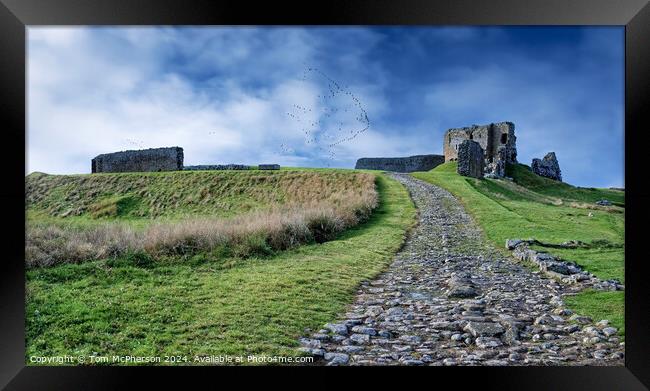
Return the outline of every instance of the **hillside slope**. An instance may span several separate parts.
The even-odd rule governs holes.
[[[340,233],[335,239],[321,244],[312,243],[264,257],[218,257],[206,252],[187,259],[173,257],[172,262],[141,265],[123,258],[113,262],[102,260],[29,269],[26,274],[26,365],[39,365],[29,361],[29,356],[89,355],[160,357],[171,356],[178,361],[164,361],[161,365],[212,365],[219,364],[200,358],[220,356],[295,356],[299,354],[297,340],[307,328],[315,330],[336,317],[352,300],[361,281],[372,279],[384,270],[402,244],[408,228],[415,223],[415,209],[405,188],[396,181],[377,173],[376,186],[380,204],[364,223]],[[131,363],[85,361],[87,365],[136,365]],[[248,366],[256,363],[244,361]]]
[[[295,204],[306,205],[324,201],[339,204],[346,202],[352,197],[363,195],[374,182],[374,175],[341,170],[319,171],[286,170],[280,171],[252,171],[194,171],[76,175],[50,175],[39,173],[30,174],[25,180],[26,207],[28,211],[43,217],[71,218],[78,217],[89,219],[112,218],[126,219],[181,218],[193,215],[220,217],[229,217],[249,211],[268,208],[281,204]]]
[[[590,244],[590,248],[564,249],[543,249],[565,259],[576,262],[603,280],[614,278],[624,282],[624,192],[610,189],[592,189],[580,188],[536,176],[524,165],[508,166],[508,172],[514,180],[494,179],[480,180],[461,176],[456,173],[457,164],[453,162],[443,164],[428,172],[413,173],[415,177],[445,188],[461,201],[467,210],[480,225],[488,239],[498,248],[503,248],[506,240],[514,238],[534,238],[547,243],[560,243],[572,240],[577,240]],[[605,317],[622,328],[623,320],[622,291],[614,292],[587,292],[570,299],[575,309],[596,317]],[[595,201],[604,198],[613,202],[615,206],[605,207],[596,205]]]
[[[625,203],[624,191],[610,189],[592,188],[576,187],[566,183],[553,180],[536,175],[531,170],[528,166],[522,164],[508,165],[506,175],[512,177],[516,183],[526,189],[536,193],[565,200],[593,203],[601,199],[606,199],[610,201],[615,205],[624,207]]]
[[[330,240],[344,230],[366,220],[378,203],[374,174],[340,170],[318,171],[207,171],[81,175],[56,175],[34,174],[26,178],[26,207],[28,216],[25,253],[27,267],[44,266],[134,255],[140,263],[171,257],[209,253],[213,256],[239,256],[266,255],[303,244]]]
[[[531,237],[547,242],[556,243],[572,240],[579,240],[585,242],[607,243],[611,246],[623,246],[624,208],[615,206],[611,207],[600,207],[585,200],[607,198],[622,205],[623,192],[610,190],[584,189],[551,181],[553,187],[542,188],[540,184],[546,181],[532,181],[530,177],[534,175],[524,168],[518,167],[511,172],[515,181],[488,179],[480,180],[461,176],[456,173],[456,163],[451,162],[440,166],[426,173],[413,173],[416,177],[445,188],[459,198],[484,229],[486,236],[502,248],[506,239]],[[602,276],[602,278],[614,278],[623,276]]]

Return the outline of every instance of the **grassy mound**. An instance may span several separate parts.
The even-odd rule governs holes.
[[[566,183],[556,181],[536,175],[531,170],[528,166],[521,164],[515,164],[507,166],[507,175],[513,178],[517,184],[535,193],[571,201],[575,201],[589,203],[594,203],[602,198],[607,199],[615,205],[623,207],[625,204],[624,191],[607,189],[576,187]]]
[[[180,219],[190,216],[201,216],[228,217],[255,210],[267,209],[280,204],[291,204],[308,205],[312,203],[326,201],[339,204],[347,202],[348,198],[363,194],[374,181],[373,176],[341,170],[319,171],[293,170],[269,171],[194,171],[76,175],[50,175],[35,173],[26,177],[25,184],[26,204],[31,215],[40,218],[68,218],[68,222],[86,222],[98,219],[149,220],[156,218]]]
[[[205,252],[215,256],[239,256],[268,255],[306,243],[330,241],[339,233],[367,219],[377,204],[374,174],[345,171],[293,171],[273,172],[197,172],[141,173],[63,176],[31,175],[25,180],[28,218],[26,241],[26,263],[27,267],[46,266],[131,255],[161,260],[171,257],[175,260]]]
[[[566,249],[543,249],[567,260],[575,261],[600,278],[604,279],[617,278],[624,283],[624,192],[607,189],[579,188],[537,176],[524,165],[508,166],[508,173],[515,181],[488,179],[479,180],[458,175],[456,163],[450,161],[428,172],[414,173],[415,177],[445,188],[458,198],[483,229],[487,238],[498,248],[503,248],[506,239],[517,238],[534,238],[546,243],[559,243],[571,240],[578,240],[591,244],[588,248]],[[623,306],[608,305],[623,297],[623,292],[586,292],[571,299],[570,303],[576,311],[598,318],[605,316],[619,328],[623,327]],[[615,206],[603,207],[595,205],[595,201],[604,198],[613,202]],[[596,296],[602,299],[601,310],[595,311]]]
[[[180,365],[200,364],[194,357],[224,355],[243,356],[245,361],[248,355],[295,355],[298,338],[306,328],[316,329],[332,319],[350,302],[361,280],[373,278],[385,268],[403,241],[407,230],[415,221],[415,209],[405,188],[392,179],[379,175],[377,182],[379,205],[366,222],[340,234],[332,241],[301,246],[269,257],[248,259],[219,257],[204,253],[193,257],[186,262],[149,264],[138,257],[121,257],[112,262],[104,260],[34,269],[27,271],[26,356],[89,355],[180,356]]]

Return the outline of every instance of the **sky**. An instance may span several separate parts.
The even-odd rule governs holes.
[[[442,154],[443,133],[450,128],[506,121],[514,122],[519,162],[527,164],[551,151],[556,152],[565,182],[586,187],[624,187],[624,27],[415,27],[28,27],[27,173],[37,171],[55,174],[89,173],[91,159],[100,153],[169,146],[184,147],[185,164],[245,164],[276,163],[286,166],[353,168],[357,158]]]

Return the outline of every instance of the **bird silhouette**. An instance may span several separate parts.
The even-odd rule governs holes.
[[[347,84],[345,87],[316,67],[306,67],[303,71],[301,80],[318,83],[323,82],[322,86],[323,90],[316,95],[316,105],[308,106],[301,103],[292,104],[293,112],[287,112],[288,117],[297,122],[308,123],[299,130],[304,134],[304,145],[308,146],[327,159],[332,160],[337,156],[335,149],[344,143],[351,141],[370,128],[370,121],[361,101],[349,88]],[[294,149],[289,147],[286,143],[281,143],[280,150],[285,153],[294,153]],[[347,113],[355,113],[353,117],[347,117]],[[315,118],[312,116],[317,113]]]

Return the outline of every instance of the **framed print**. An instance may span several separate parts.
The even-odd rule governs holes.
[[[648,92],[650,7],[644,2],[436,1],[314,3],[309,11],[283,4],[254,4],[226,2],[26,1],[1,0],[1,106],[7,167],[2,195],[7,227],[3,249],[0,384],[8,389],[115,389],[130,386],[141,374],[165,382],[178,371],[237,378],[247,371],[371,371],[398,367],[396,375],[475,380],[499,389],[646,389],[648,385],[648,303],[645,290],[644,233],[650,195],[644,184]]]

